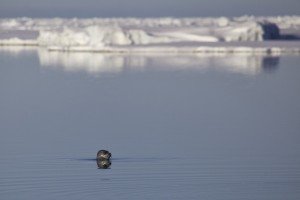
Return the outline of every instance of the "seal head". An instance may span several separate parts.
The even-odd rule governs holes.
[[[111,157],[111,153],[109,151],[105,150],[102,150],[98,151],[97,155],[97,159],[104,160],[109,160]]]

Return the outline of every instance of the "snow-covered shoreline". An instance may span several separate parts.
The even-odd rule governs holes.
[[[20,46],[25,45],[38,46],[53,51],[80,51],[103,52],[195,52],[199,53],[212,52],[227,52],[236,53],[240,52],[257,53],[278,53],[287,52],[300,53],[300,16],[255,17],[251,16],[242,16],[244,17],[228,18],[223,17],[217,18],[151,18],[147,19],[131,18],[120,18],[64,19],[59,18],[47,19],[18,18],[4,19],[0,19],[0,45],[9,45]]]

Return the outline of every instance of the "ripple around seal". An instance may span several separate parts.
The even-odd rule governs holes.
[[[38,157],[30,157],[23,160],[15,161],[17,160],[7,158],[1,161],[1,165],[5,165],[5,173],[1,172],[0,189],[0,196],[4,199],[22,198],[57,199],[80,199],[84,198],[93,199],[100,197],[106,199],[117,199],[121,197],[135,199],[167,198],[176,199],[188,198],[193,199],[201,198],[212,199],[224,197],[223,199],[228,199],[232,198],[236,195],[245,197],[247,199],[254,196],[261,197],[270,197],[271,191],[273,199],[281,199],[283,194],[292,199],[297,195],[300,195],[300,171],[298,163],[288,162],[278,162],[274,159],[266,162],[258,162],[259,158],[251,159],[230,158],[224,159],[223,157],[206,159],[202,158],[187,158],[183,159],[175,158],[142,158],[132,159],[126,158],[112,159],[112,166],[110,170],[97,170],[96,161],[91,159],[65,159],[50,157],[46,159],[42,159]],[[16,190],[20,196],[16,197],[15,192]]]

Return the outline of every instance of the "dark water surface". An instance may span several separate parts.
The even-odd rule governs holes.
[[[203,199],[268,199],[276,200],[289,199],[296,200],[300,198],[300,57],[291,55],[282,56],[218,55],[126,55],[75,53],[59,53],[33,49],[1,48],[0,56],[0,199],[6,200],[25,199]],[[98,149],[106,149],[112,152],[113,157],[110,169],[98,169],[95,157]]]

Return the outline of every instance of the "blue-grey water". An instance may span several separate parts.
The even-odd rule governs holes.
[[[251,55],[183,55],[162,54],[138,55],[48,52],[42,49],[29,48],[22,49],[2,47],[0,51],[0,199],[6,200],[27,199],[54,200],[67,199],[189,199],[223,200],[244,199],[296,200],[300,198],[300,56],[294,55],[275,56]],[[110,169],[98,169],[95,157],[99,149],[108,149],[113,154]]]

